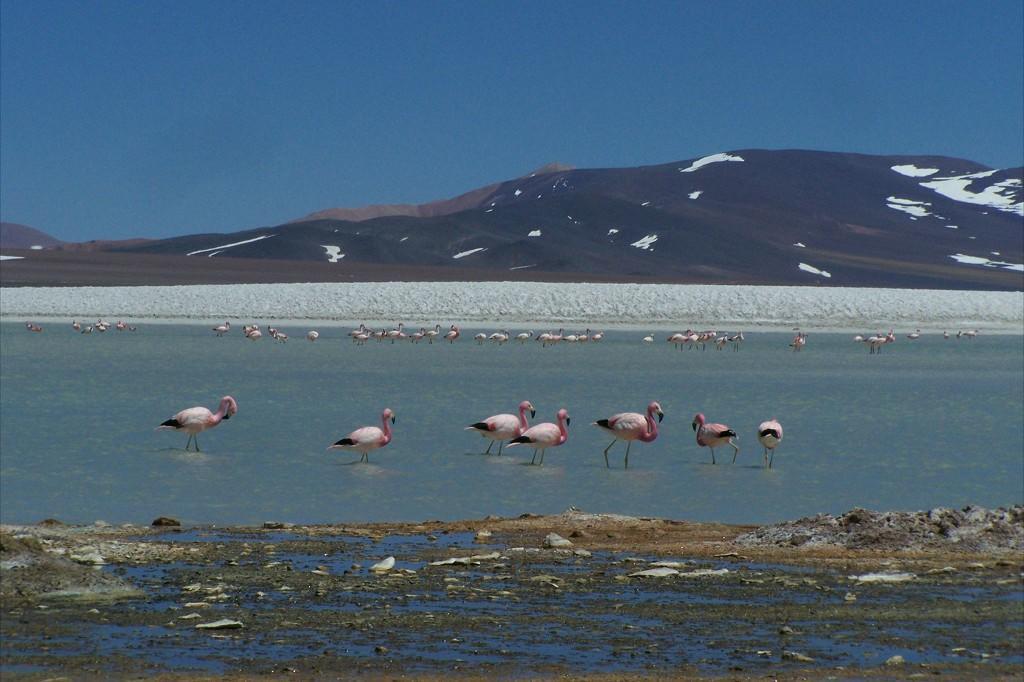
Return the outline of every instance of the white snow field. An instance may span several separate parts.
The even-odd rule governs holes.
[[[731,155],[727,153],[718,153],[703,157],[695,161],[687,168],[678,168],[679,172],[687,173],[695,171],[702,167],[712,163],[727,162],[744,162],[743,157]]]
[[[314,320],[322,322],[421,320],[516,323],[582,323],[606,326],[637,327],[663,326],[684,328],[691,325],[735,329],[800,327],[857,331],[884,325],[942,329],[975,328],[1024,333],[1024,292],[1004,292],[822,287],[512,282],[368,282],[173,286],[4,288],[0,317],[10,320],[109,317],[168,320]]]

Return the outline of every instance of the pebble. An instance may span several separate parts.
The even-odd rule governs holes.
[[[236,629],[244,627],[242,622],[229,619],[223,619],[212,622],[197,624],[194,628],[199,629],[213,630],[220,629]]]
[[[591,552],[587,550],[583,549],[577,549],[573,552],[576,556],[583,557],[588,557],[592,556]]]
[[[475,537],[475,541],[480,542],[484,542],[488,540],[492,537],[492,532],[485,529],[481,529],[476,533]]]
[[[176,526],[180,527],[181,523],[180,521],[171,517],[166,517],[162,516],[155,519],[151,524],[152,526],[161,527],[172,527]]]
[[[395,565],[395,559],[393,556],[389,556],[381,561],[372,565],[370,568],[371,571],[380,572],[390,571]]]
[[[69,557],[71,560],[81,564],[94,565],[98,566],[106,563],[103,557],[95,549],[85,548],[85,550],[77,554],[71,554]]]
[[[569,540],[555,533],[549,533],[544,540],[544,546],[550,548],[572,547],[573,543]]]
[[[844,597],[844,601],[848,602],[849,603],[855,602],[857,600],[857,596],[853,593],[851,592],[847,592]]]
[[[786,660],[791,660],[801,662],[814,662],[815,659],[799,652],[793,651],[782,651],[782,658]]]
[[[191,613],[186,615],[182,616],[179,617],[180,620],[188,620],[197,619],[201,617],[200,614],[196,613]]]
[[[900,655],[895,655],[888,658],[885,662],[885,666],[896,666],[905,664],[905,659]]]

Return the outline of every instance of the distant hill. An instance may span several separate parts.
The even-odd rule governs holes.
[[[1024,169],[995,170],[968,160],[936,156],[887,156],[796,150],[739,150],[700,158],[635,168],[579,169],[555,166],[428,204],[328,209],[285,224],[224,234],[199,234],[142,243],[103,246],[104,250],[211,258],[269,259],[329,263],[343,271],[354,264],[414,268],[473,269],[520,280],[529,273],[581,279],[947,288],[1024,289]]]
[[[61,241],[35,228],[25,225],[7,222],[0,222],[0,248],[7,249],[31,249],[35,247],[50,248],[60,245]]]

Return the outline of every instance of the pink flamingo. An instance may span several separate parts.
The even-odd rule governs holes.
[[[432,344],[434,339],[439,335],[441,327],[440,324],[436,324],[434,330],[425,330],[425,335],[427,338],[429,344]]]
[[[771,468],[774,455],[774,450],[781,442],[783,438],[783,427],[774,417],[769,420],[762,422],[758,428],[758,440],[764,447],[764,458],[766,468]],[[768,453],[770,449],[772,452],[770,460]]]
[[[789,345],[794,349],[794,352],[800,352],[805,347],[807,340],[807,334],[798,331],[797,335]]]
[[[74,331],[80,331],[81,329],[81,325],[76,321],[78,320],[73,320],[72,327]]]
[[[327,448],[336,449],[352,450],[363,453],[359,462],[368,462],[368,452],[388,445],[392,439],[392,433],[389,423],[394,424],[396,420],[394,412],[389,408],[385,408],[381,416],[383,428],[372,426],[365,426],[357,429]]]
[[[231,327],[229,322],[225,321],[223,325],[219,325],[211,329],[216,333],[216,336],[221,337],[226,333],[230,331]]]
[[[198,433],[214,427],[238,412],[237,402],[230,395],[222,397],[217,413],[211,412],[208,408],[200,406],[184,409],[157,427],[157,430],[167,430],[184,431],[190,434],[185,448],[187,452],[194,439],[196,453],[200,451],[198,444]]]
[[[504,441],[521,436],[529,427],[525,412],[530,411],[531,418],[535,416],[536,412],[531,402],[523,400],[518,406],[518,416],[506,413],[494,415],[471,425],[465,430],[476,430],[482,436],[491,440],[484,454],[489,454],[494,441],[499,441],[499,456],[501,455]]]
[[[733,464],[740,448],[732,441],[739,436],[726,425],[717,423],[706,423],[703,413],[698,413],[694,418],[692,426],[696,434],[696,441],[699,446],[711,448],[713,464],[716,463],[714,452],[714,448],[726,442],[734,448]]]
[[[513,439],[509,443],[510,447],[524,445],[534,448],[534,455],[531,464],[543,465],[544,455],[547,448],[559,446],[566,442],[568,437],[567,428],[571,421],[567,410],[563,408],[557,412],[557,423],[541,423],[529,428],[518,437]],[[540,463],[536,462],[538,450],[541,456]]]
[[[444,338],[450,342],[448,343],[453,343],[460,335],[460,330],[456,325],[452,324],[450,330],[446,333]]]
[[[646,415],[638,413],[621,413],[593,422],[594,425],[604,429],[613,434],[614,440],[605,448],[604,453],[606,461],[606,467],[610,467],[608,460],[608,452],[617,441],[622,440],[627,442],[624,468],[628,468],[628,458],[631,445],[633,441],[652,442],[658,437],[657,423],[652,416],[657,414],[659,423],[663,418],[664,414],[659,403],[655,401],[649,404],[646,411]]]
[[[319,332],[315,330],[308,331],[306,336],[307,340],[311,342],[315,342],[319,337]]]

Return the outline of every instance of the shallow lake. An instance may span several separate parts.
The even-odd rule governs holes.
[[[741,351],[675,351],[660,331],[653,346],[639,342],[646,332],[610,331],[602,343],[541,348],[538,343],[479,346],[467,328],[458,343],[352,345],[341,328],[323,328],[316,344],[304,340],[305,329],[290,326],[288,344],[244,340],[240,330],[216,339],[207,325],[142,325],[137,332],[77,333],[53,323],[42,334],[31,334],[19,323],[0,324],[0,517],[5,522],[34,522],[50,516],[69,522],[144,522],[168,514],[188,523],[253,524],[271,520],[305,523],[349,521],[449,519],[562,511],[571,505],[590,511],[757,524],[859,506],[887,510],[967,505],[1001,506],[1024,501],[1024,338],[1004,335],[945,340],[934,332],[913,343],[902,338],[875,357],[847,334],[812,333],[804,353],[789,352],[790,334],[749,333]],[[481,455],[488,442],[463,427],[497,412],[512,412],[520,400],[531,399],[544,422],[565,405],[573,416],[566,445],[548,450],[544,466],[528,466],[533,450],[512,447],[500,457]],[[620,411],[639,411],[656,398],[667,413],[656,442],[633,444],[628,471],[622,469],[623,444],[613,448],[609,471],[601,454],[610,439],[589,423]],[[153,430],[180,409],[202,404],[214,410],[225,393],[237,398],[239,415],[200,436],[201,453],[185,453],[186,434]],[[394,441],[363,464],[349,464],[359,456],[325,448],[359,425],[377,424],[384,406],[397,412]],[[741,452],[733,465],[730,447],[719,448],[717,466],[695,442],[690,422],[698,411],[737,430]],[[755,428],[762,420],[775,416],[786,430],[771,470],[764,470]]]

